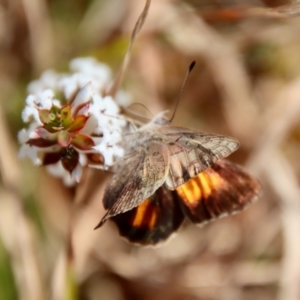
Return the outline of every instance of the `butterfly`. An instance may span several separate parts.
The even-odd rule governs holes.
[[[179,228],[185,218],[196,224],[203,224],[222,216],[234,213],[243,209],[255,200],[261,191],[261,187],[257,180],[252,177],[240,167],[223,159],[239,148],[239,142],[233,138],[225,136],[205,133],[199,131],[171,125],[170,121],[159,115],[149,123],[141,127],[134,133],[124,137],[125,141],[125,156],[123,160],[116,164],[116,172],[104,191],[103,204],[107,212],[95,229],[100,227],[110,218],[118,227],[120,234],[132,242],[145,245],[158,243],[165,240]]]

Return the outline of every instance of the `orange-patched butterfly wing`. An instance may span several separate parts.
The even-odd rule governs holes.
[[[181,208],[185,216],[194,223],[203,224],[214,219],[243,210],[256,199],[261,191],[261,187],[258,181],[251,176],[239,166],[226,160],[221,160],[195,177],[191,179],[185,184],[176,189],[176,191],[180,199]]]
[[[184,219],[184,216],[180,207],[177,194],[173,191],[168,190],[165,186],[161,186],[154,194],[139,205],[131,210],[113,217],[110,219],[117,225],[120,234],[131,242],[145,245],[152,244],[156,244],[167,239],[172,233],[178,230]]]
[[[153,195],[131,210],[117,215],[110,219],[118,226],[120,235],[126,238],[131,242],[145,245],[156,244],[167,239],[173,232],[177,231],[185,217],[192,222],[201,225],[220,217],[240,211],[244,209],[255,200],[261,191],[261,187],[259,183],[239,166],[225,160],[221,160],[213,165],[173,191],[168,190],[165,186],[160,187]]]

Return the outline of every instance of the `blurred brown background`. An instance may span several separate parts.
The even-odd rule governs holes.
[[[245,167],[263,183],[264,193],[258,202],[242,213],[222,219],[201,228],[186,223],[176,236],[160,247],[144,248],[132,245],[120,238],[115,227],[108,223],[96,232],[93,228],[104,214],[101,198],[105,181],[109,176],[100,171],[87,173],[82,182],[77,188],[70,189],[28,161],[19,161],[17,157],[18,145],[16,134],[23,126],[20,116],[26,96],[26,85],[48,68],[66,72],[70,59],[81,56],[93,56],[110,65],[115,72],[120,65],[128,44],[131,31],[144,5],[144,1],[132,0],[89,1],[33,0],[0,0],[0,162],[1,172],[0,195],[0,299],[10,300],[77,299],[133,300],[168,299],[235,300],[261,299],[300,300],[300,156],[300,16],[300,4],[294,1],[226,0],[153,0],[146,23],[134,46],[132,58],[122,87],[133,95],[133,102],[144,103],[154,114],[165,109],[173,109],[186,70],[192,60],[197,60],[197,65],[190,76],[173,123],[179,125],[232,136],[240,140],[241,148],[229,158]]]

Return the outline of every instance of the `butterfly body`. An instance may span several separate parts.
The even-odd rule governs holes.
[[[151,167],[156,168],[156,163],[160,163],[166,168],[165,181],[167,188],[173,190],[201,172],[218,160],[227,156],[236,150],[239,146],[238,141],[232,138],[213,134],[209,134],[194,130],[170,125],[168,120],[160,117],[153,120],[153,121],[140,128],[140,130],[132,135],[128,141],[126,139],[127,150],[125,155],[130,157],[135,153],[144,152],[149,161],[148,169],[151,175]],[[159,174],[162,176],[164,172]]]

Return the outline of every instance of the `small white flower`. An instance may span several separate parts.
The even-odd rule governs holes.
[[[132,99],[131,95],[126,92],[122,90],[119,90],[116,95],[116,99],[115,100],[117,104],[123,107],[125,107],[129,106],[132,101]]]
[[[41,78],[29,84],[28,89],[30,93],[26,99],[26,105],[22,113],[22,118],[24,122],[29,124],[27,128],[21,130],[18,135],[21,146],[19,154],[20,158],[29,157],[35,165],[46,165],[48,170],[52,175],[62,178],[65,184],[70,185],[80,180],[84,166],[88,164],[89,153],[100,153],[104,158],[106,165],[112,165],[116,159],[122,157],[124,152],[121,146],[122,138],[122,132],[126,122],[120,114],[120,109],[114,98],[110,96],[104,96],[104,92],[111,84],[111,71],[109,67],[91,58],[80,58],[70,61],[71,74],[59,74],[52,71],[47,71],[42,74]],[[54,95],[64,95],[64,99],[56,99]],[[117,94],[119,99],[128,94],[122,93]]]
[[[22,159],[26,157],[28,157],[33,163],[33,164],[38,166],[42,164],[42,161],[40,157],[39,156],[39,149],[36,147],[32,147],[26,144],[23,144],[20,149],[19,152],[19,158]]]
[[[33,94],[40,92],[46,89],[55,89],[58,80],[60,75],[55,72],[51,70],[48,70],[44,72],[39,79],[31,82],[28,86],[28,93]]]
[[[70,64],[70,69],[92,77],[100,83],[103,83],[111,81],[111,72],[110,68],[106,65],[98,62],[96,59],[92,58],[77,58],[73,60],[72,60]]]
[[[72,186],[76,183],[76,179],[72,177],[72,176],[68,171],[64,169],[60,161],[55,164],[52,164],[47,166],[46,168],[49,173],[53,176],[62,179],[64,184],[67,186]]]

